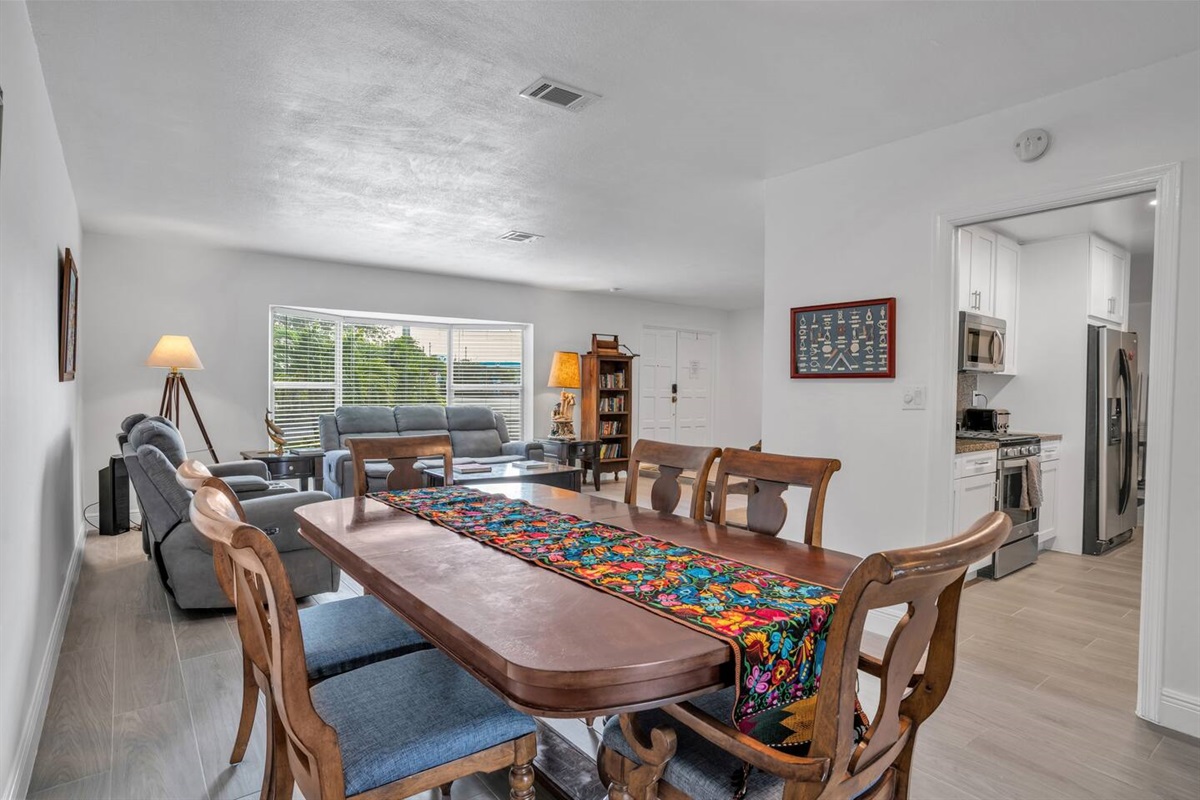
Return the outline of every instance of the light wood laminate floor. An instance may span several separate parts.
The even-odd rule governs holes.
[[[912,796],[916,800],[1002,800],[1200,798],[1200,749],[1196,742],[1152,726],[1134,717],[1141,545],[1136,543],[1100,558],[1045,553],[1037,565],[998,582],[977,582],[965,591],[960,629],[960,652],[954,685],[943,707],[921,731]],[[257,796],[261,778],[263,732],[260,725],[242,765],[227,764],[241,694],[238,645],[230,614],[183,612],[173,605],[141,550],[138,532],[113,537],[89,535],[30,786],[30,797],[39,800],[163,800],[235,800]],[[491,800],[508,796],[503,774],[456,782],[455,800]],[[340,593],[313,599],[327,601],[359,591],[346,580]],[[601,494],[619,498],[622,485],[606,481]],[[870,704],[874,689],[864,680],[864,702]]]

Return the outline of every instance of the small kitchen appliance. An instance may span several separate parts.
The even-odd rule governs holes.
[[[1005,409],[977,408],[966,408],[963,413],[962,428],[967,431],[978,431],[1007,433],[1009,429],[1010,412]]]
[[[1138,381],[1137,335],[1101,326],[1088,325],[1085,447],[1083,553],[1098,555],[1130,540],[1137,521],[1137,459]]]
[[[1007,326],[1005,320],[963,311],[960,315],[959,334],[959,372],[993,373],[1003,371],[1005,367],[1005,345]]]

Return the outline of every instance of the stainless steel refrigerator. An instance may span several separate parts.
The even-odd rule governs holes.
[[[1098,555],[1130,540],[1137,522],[1138,436],[1138,372],[1137,335],[1099,326],[1088,325],[1088,348],[1083,553]]]

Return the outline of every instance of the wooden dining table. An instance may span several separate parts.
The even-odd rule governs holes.
[[[319,502],[296,509],[302,535],[357,582],[409,622],[431,642],[515,708],[537,716],[567,718],[595,717],[661,706],[728,687],[734,680],[733,650],[728,642],[368,497]],[[492,484],[481,489],[591,520],[598,521],[839,590],[861,559],[853,555],[633,506],[599,496],[534,484]]]

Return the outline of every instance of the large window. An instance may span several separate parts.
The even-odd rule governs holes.
[[[342,405],[481,404],[503,413],[513,438],[523,437],[526,400],[524,382],[525,327],[517,324],[489,323],[448,323],[346,315],[283,307],[272,307],[270,397],[275,422],[283,428],[291,446],[319,446],[318,417]]]

